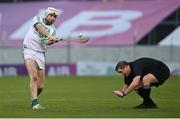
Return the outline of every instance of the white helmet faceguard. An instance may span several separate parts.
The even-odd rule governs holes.
[[[56,15],[57,17],[59,15],[61,11],[58,10],[52,7],[48,7],[45,12],[45,17],[47,17],[47,15],[52,14]]]

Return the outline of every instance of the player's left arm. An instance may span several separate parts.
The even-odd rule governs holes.
[[[56,42],[62,41],[69,42],[83,43],[85,43],[89,41],[89,37],[88,36],[80,35],[76,37],[71,37],[65,38],[57,37],[56,35]],[[43,37],[42,39],[41,37],[41,41],[46,44],[50,44],[50,43],[47,37]]]
[[[70,37],[62,39],[63,40],[67,42],[72,42],[81,43],[85,43],[89,41],[89,37],[79,34],[77,37]]]

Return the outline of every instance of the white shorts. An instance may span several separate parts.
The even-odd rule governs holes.
[[[37,65],[38,65],[38,69],[45,69],[45,54],[43,52],[39,52],[34,50],[28,49],[24,49],[23,54],[24,54],[24,58],[25,60],[30,59],[34,59],[32,60],[36,61]]]

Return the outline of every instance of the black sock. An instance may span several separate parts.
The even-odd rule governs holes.
[[[38,88],[38,96],[39,96],[43,89],[44,88]]]
[[[152,104],[153,102],[151,98],[150,99],[151,88],[146,89],[142,88],[140,88],[136,90],[137,94],[141,96],[143,99],[143,103],[148,104]]]

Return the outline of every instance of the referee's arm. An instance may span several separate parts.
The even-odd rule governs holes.
[[[138,88],[136,87],[139,87],[141,83],[140,79],[141,77],[142,76],[138,76],[134,77],[132,82],[124,92],[125,95],[131,92],[136,89]]]

